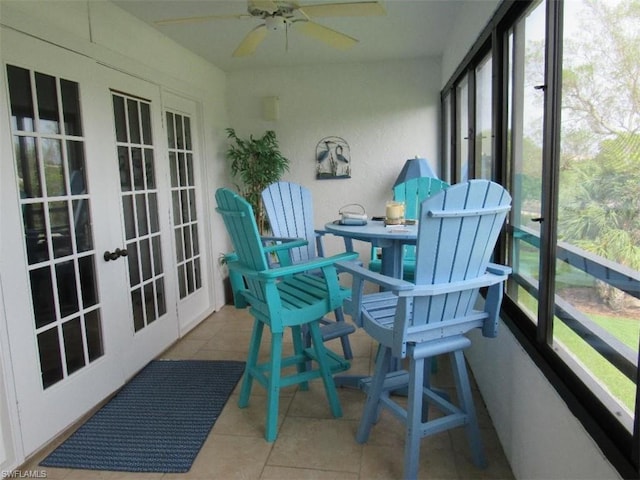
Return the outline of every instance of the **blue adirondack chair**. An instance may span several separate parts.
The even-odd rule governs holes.
[[[217,211],[221,214],[235,251],[227,257],[228,269],[243,281],[235,286],[236,307],[251,306],[250,312],[255,318],[249,347],[246,367],[238,403],[240,409],[248,406],[254,379],[267,391],[267,405],[265,439],[272,442],[276,439],[280,388],[299,383],[302,390],[308,388],[308,381],[317,378],[322,378],[332,414],[339,418],[342,414],[332,374],[331,361],[333,356],[340,366],[344,360],[325,348],[320,332],[319,320],[329,312],[339,307],[350,292],[340,286],[335,265],[337,261],[357,258],[357,253],[346,253],[293,265],[288,254],[292,248],[303,246],[307,241],[299,240],[265,247],[259,234],[251,206],[245,199],[231,190],[220,188],[216,192]],[[258,363],[259,350],[265,325],[271,331],[270,357],[265,363]],[[286,328],[291,328],[295,354],[283,357],[282,347],[283,335]],[[303,325],[309,329],[313,347],[304,348],[301,329]],[[278,256],[278,268],[271,268],[267,259],[272,253]],[[281,369],[296,365],[296,373],[282,374]],[[316,270],[322,270],[323,276],[315,275]]]
[[[400,201],[405,203],[405,219],[418,219],[420,203],[424,200],[448,187],[448,183],[436,178],[428,177],[418,177],[406,181],[395,186],[393,190],[393,196],[395,201]],[[411,245],[404,246],[403,261],[403,278],[408,281],[413,281],[415,273],[415,246]],[[381,266],[380,249],[373,247],[371,251],[371,258],[369,264],[370,271],[381,272]]]
[[[303,247],[291,249],[291,256],[294,264],[304,262],[324,256],[322,238],[325,232],[314,228],[313,205],[311,193],[306,187],[291,182],[276,182],[267,187],[261,194],[262,200],[273,235],[282,238],[302,238],[309,242]],[[355,332],[355,326],[349,322],[345,322],[343,310],[340,306],[334,311],[335,321],[325,317],[321,321],[321,333],[324,341],[340,338],[345,359],[351,359],[353,356],[348,336]],[[353,251],[351,239],[345,238],[345,251]]]
[[[387,277],[360,267],[350,261],[340,267],[353,275],[352,300],[345,304],[345,311],[380,344],[373,377],[366,386],[367,400],[356,437],[357,442],[365,443],[382,407],[387,408],[406,425],[406,437],[404,459],[404,478],[416,479],[418,471],[420,441],[423,437],[461,426],[465,427],[474,463],[481,467],[486,466],[463,351],[472,344],[465,334],[471,329],[480,328],[485,337],[496,337],[504,284],[511,268],[490,263],[496,242],[510,207],[511,197],[502,186],[485,180],[472,180],[448,188],[422,202],[417,247],[415,283]],[[431,358],[446,353],[450,354],[457,392],[458,406],[431,388],[425,362]],[[445,415],[425,422],[422,417],[423,398]],[[407,409],[395,402],[390,392],[408,387]],[[389,369],[394,357],[408,360],[408,371]],[[363,288],[366,281],[385,288],[384,292],[365,295]],[[480,288],[488,288],[483,305],[476,305]]]

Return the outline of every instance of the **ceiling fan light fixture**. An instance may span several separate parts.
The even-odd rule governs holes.
[[[266,28],[270,31],[275,31],[284,30],[286,27],[286,21],[284,17],[280,16],[270,16],[265,18],[265,22]]]

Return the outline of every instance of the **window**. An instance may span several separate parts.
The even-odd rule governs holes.
[[[183,299],[202,287],[198,224],[196,205],[196,191],[194,169],[194,156],[191,135],[191,120],[189,116],[167,111],[166,116],[171,174],[171,183],[174,231],[176,242],[176,258],[180,298]]]
[[[443,124],[444,168],[457,182],[468,178],[490,178],[507,186],[514,200],[505,240],[496,255],[513,267],[504,302],[514,328],[518,329],[559,386],[564,395],[572,395],[571,405],[581,409],[583,422],[605,452],[617,451],[608,457],[624,476],[638,476],[638,348],[640,337],[640,107],[637,82],[640,66],[638,51],[640,12],[639,0],[580,0],[564,1],[505,2],[442,92]]]

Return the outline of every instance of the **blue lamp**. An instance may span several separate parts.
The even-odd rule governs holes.
[[[403,183],[413,178],[422,177],[427,177],[438,178],[438,176],[434,173],[427,160],[423,158],[416,157],[406,161],[402,169],[393,186],[394,187],[401,183]]]

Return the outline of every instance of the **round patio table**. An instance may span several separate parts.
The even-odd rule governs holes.
[[[348,225],[341,225],[335,222],[330,222],[325,225],[325,230],[335,235],[371,243],[375,247],[382,248],[381,273],[388,276],[396,278],[402,278],[403,252],[403,246],[407,244],[416,245],[418,226],[416,225],[385,226],[384,221],[370,221],[365,225],[360,226]]]

